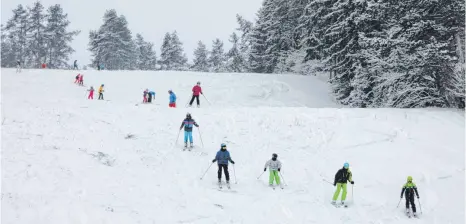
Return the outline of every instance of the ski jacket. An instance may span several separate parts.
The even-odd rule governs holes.
[[[171,103],[175,103],[176,101],[176,95],[172,92],[171,91],[169,98],[169,102]]]
[[[269,167],[270,170],[274,170],[275,171],[279,169],[281,169],[281,162],[278,160],[273,161],[271,158],[269,161],[267,161],[264,167],[265,168]]]
[[[194,96],[199,96],[199,94],[203,94],[202,92],[202,88],[198,85],[197,85],[193,87],[192,90]]]
[[[418,191],[416,186],[414,182],[408,182],[402,187],[401,197],[402,197],[404,192],[406,197],[406,198],[413,197],[415,193],[418,198],[419,196]]]
[[[103,93],[103,91],[104,91],[102,86],[100,86],[98,91],[99,93]]]
[[[95,92],[94,91],[94,88],[91,87],[88,91],[91,93]]]
[[[188,132],[192,132],[193,126],[199,127],[199,126],[195,121],[194,119],[190,119],[186,118],[182,123],[180,129],[184,126],[184,130]]]
[[[233,161],[230,156],[230,154],[226,149],[225,151],[219,150],[216,155],[214,162],[217,161],[218,165],[228,165],[228,161],[233,162]]]
[[[343,168],[339,170],[338,171],[335,176],[334,185],[336,185],[336,183],[340,183],[345,184],[349,181],[350,183],[352,180],[352,174],[350,170],[348,169]]]
[[[146,97],[148,93],[149,92],[145,91],[143,93],[143,97]]]

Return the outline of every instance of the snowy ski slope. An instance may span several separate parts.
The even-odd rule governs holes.
[[[84,82],[86,86],[105,84],[105,101],[87,100],[84,87],[73,85],[75,71],[25,70],[20,74],[11,69],[1,69],[2,111],[2,213],[1,220],[3,224],[152,223],[306,223],[375,223],[382,224],[423,223],[456,224],[465,223],[464,115],[460,111],[433,109],[361,109],[339,108],[331,99],[327,85],[314,77],[247,74],[207,74],[183,72],[136,72],[84,71]],[[233,188],[219,191],[216,185],[217,166],[213,166],[202,181],[200,177],[210,163],[222,142],[226,143],[236,165],[230,167]],[[336,208],[329,204],[335,188],[322,179],[332,181],[336,172],[346,161],[350,163],[354,181],[354,198],[349,184],[348,200],[349,208]],[[408,175],[413,176],[420,193],[423,213],[419,220],[409,219],[403,214],[404,200],[397,209],[402,185]],[[284,190],[267,187],[268,173],[257,180],[272,153],[277,153],[283,164],[282,172],[286,186]],[[175,146],[178,129],[187,111],[201,126],[193,132],[196,146],[191,152],[182,150],[182,135]],[[210,105],[201,97],[203,108],[185,108],[192,87],[198,80],[202,82],[202,86]],[[142,105],[142,92],[146,87],[157,92],[153,105]],[[168,93],[170,87],[178,95],[178,109],[168,108]],[[202,133],[203,147],[198,135]]]

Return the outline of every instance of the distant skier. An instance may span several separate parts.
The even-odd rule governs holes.
[[[232,162],[230,163],[234,164],[236,163],[231,159],[230,153],[227,151],[227,147],[226,144],[222,143],[221,145],[221,149],[217,152],[215,159],[212,160],[212,164],[213,163],[217,161],[218,167],[218,182],[220,185],[221,181],[222,173],[222,169],[223,169],[225,176],[227,185],[228,184],[230,179],[229,177],[228,166],[228,162]]]
[[[275,181],[278,186],[282,186],[280,184],[280,180],[279,173],[281,169],[281,162],[277,159],[278,155],[275,153],[272,154],[272,159],[266,162],[265,166],[264,167],[264,173],[266,170],[268,166],[270,170],[269,181],[269,185],[273,187],[273,183],[274,179]]]
[[[148,89],[147,89],[143,91],[143,103],[147,103],[147,101]]]
[[[337,172],[335,176],[334,185],[334,186],[338,186],[334,194],[332,204],[336,205],[336,201],[339,195],[341,189],[343,189],[342,195],[341,198],[341,205],[344,205],[347,193],[347,182],[349,182],[354,185],[354,181],[352,181],[352,174],[350,170],[349,169],[349,163],[344,163],[344,167]]]
[[[93,99],[94,91],[94,89],[92,85],[89,90],[86,91],[89,91],[88,99]]]
[[[153,91],[149,91],[148,94],[147,102],[150,103],[152,103],[152,100],[155,96],[155,92]]]
[[[169,107],[177,108],[176,107],[176,97],[175,93],[171,90],[168,91],[169,95]]]
[[[417,197],[419,200],[419,194],[416,185],[413,181],[413,177],[409,176],[407,178],[407,183],[403,185],[402,191],[401,194],[401,198],[403,198],[403,193],[405,194],[406,204],[406,212],[409,216],[409,206],[411,203],[411,206],[413,213],[414,216],[417,217],[416,211],[416,207],[414,201],[414,195],[415,193]]]
[[[103,94],[104,90],[104,84],[100,84],[102,85],[100,86],[98,91],[99,95],[98,101],[99,100],[104,100]]]
[[[78,70],[78,66],[77,61],[77,60],[74,61],[74,65],[73,69]]]
[[[21,64],[20,60],[17,60],[16,65],[17,63],[16,68],[17,68],[16,71],[18,73],[22,72],[21,71]]]
[[[191,149],[193,146],[193,135],[192,137],[193,126],[199,127],[199,126],[191,116],[191,114],[189,113],[187,113],[186,117],[183,121],[181,125],[180,130],[184,127],[184,146],[186,149],[188,140],[189,139]]]
[[[73,83],[78,84],[79,84],[79,80],[81,75],[80,76],[79,72],[75,78],[75,82]]]
[[[200,94],[203,94],[202,89],[200,85],[201,84],[198,80],[196,87],[195,85],[192,89],[193,95],[192,93],[192,98],[189,104],[190,108],[191,107],[194,101],[194,99],[196,99],[197,105],[197,107],[200,107],[200,102],[199,98]]]
[[[83,74],[81,74],[79,78],[79,85],[82,86],[83,86]]]

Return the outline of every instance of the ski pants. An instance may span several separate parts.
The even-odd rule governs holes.
[[[411,194],[409,195],[405,193],[406,203],[406,208],[409,209],[409,205],[411,204],[411,207],[414,214],[416,212],[416,208],[414,200],[415,200],[414,198],[414,194]]]
[[[333,196],[333,201],[336,201],[337,200],[340,193],[341,188],[343,190],[341,198],[341,201],[345,201],[347,193],[347,184],[345,183],[337,183],[336,188],[337,186],[337,188]]]
[[[191,100],[190,101],[189,105],[191,106],[193,104],[194,100],[195,98],[198,106],[200,105],[199,96],[200,95],[193,95]]]
[[[184,134],[184,142],[187,143],[188,141],[189,138],[190,143],[193,143],[193,140],[192,131],[185,131]]]
[[[103,100],[104,98],[103,97],[103,93],[99,93],[99,97],[98,98],[99,100]]]
[[[273,181],[275,180],[276,184],[279,185],[280,185],[280,182],[279,171],[275,170],[270,170],[269,180],[269,184],[272,185],[273,185]]]
[[[222,167],[226,178],[226,181],[229,181],[230,178],[229,177],[228,165],[226,164],[218,164],[218,179],[220,180],[222,176]]]
[[[89,99],[93,99],[93,92],[90,92],[88,98]]]
[[[176,108],[176,103],[169,103],[169,107]]]

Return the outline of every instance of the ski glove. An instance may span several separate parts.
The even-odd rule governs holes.
[[[264,173],[266,170],[266,168],[264,168]]]
[[[278,168],[279,173],[280,172],[280,168]]]
[[[216,162],[216,159],[215,159],[211,161],[213,162],[212,163]]]
[[[230,162],[233,164],[235,164],[235,162],[233,161]]]
[[[354,181],[351,181],[351,184],[354,184]]]

